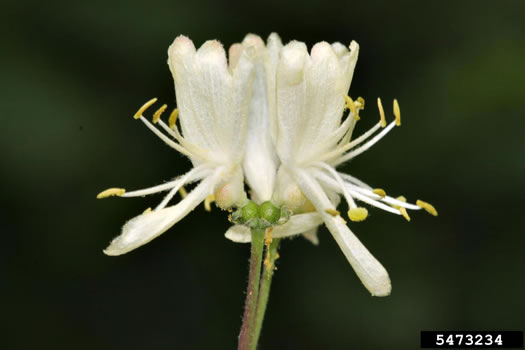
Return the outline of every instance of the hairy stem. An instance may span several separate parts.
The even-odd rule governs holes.
[[[257,305],[259,290],[259,286],[264,245],[265,229],[252,228],[251,232],[252,236],[249,276],[242,325],[239,338],[238,350],[246,350],[255,349],[258,340],[254,337]]]
[[[255,346],[256,344],[261,332],[263,322],[270,292],[271,283],[275,268],[275,261],[279,256],[277,251],[280,243],[280,239],[274,239],[268,248],[267,255],[264,262],[263,273],[260,283],[259,295],[257,304],[255,324],[254,340]],[[255,349],[254,345],[253,349]]]

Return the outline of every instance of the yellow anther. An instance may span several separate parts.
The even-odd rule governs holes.
[[[434,206],[426,202],[420,200],[416,200],[416,205],[422,208],[430,214],[434,216],[438,216],[438,213]]]
[[[351,111],[354,114],[355,120],[359,120],[360,118],[358,114],[357,108],[352,99],[347,95],[345,97],[346,105]]]
[[[206,211],[211,212],[211,203],[215,201],[215,197],[212,193],[211,195],[209,195],[205,198],[204,205]]]
[[[154,98],[148,101],[141,107],[139,109],[135,114],[134,117],[134,119],[139,119],[147,109],[157,101],[157,98]]]
[[[178,117],[178,110],[176,107],[171,113],[169,117],[168,123],[170,128],[173,129],[175,129],[175,125]]]
[[[359,208],[353,208],[349,209],[347,214],[351,221],[356,222],[364,221],[367,217],[368,215],[368,211],[367,209],[362,207],[357,207]]]
[[[108,198],[106,197],[117,196],[121,196],[125,193],[125,189],[121,188],[110,188],[108,189],[103,191],[99,193],[96,197],[97,199]]]
[[[402,196],[399,196],[396,198],[398,201],[405,202],[407,201],[405,197],[401,195]]]
[[[187,192],[185,188],[183,187],[185,186],[181,186],[179,190],[179,192],[182,198],[185,198],[187,196]]]
[[[340,214],[340,212],[335,209],[329,208],[331,209],[326,209],[325,212],[335,217],[335,216],[339,216]]]
[[[397,99],[394,99],[393,104],[393,112],[395,116],[396,125],[399,126],[401,125],[401,119],[400,108]]]
[[[406,208],[402,207],[400,207],[399,210],[402,216],[409,222],[411,221],[410,217],[407,212]]]
[[[383,107],[381,101],[381,100],[378,96],[377,101],[377,103],[380,115],[380,123],[382,128],[386,127],[387,124]]]
[[[356,101],[354,103],[357,107],[363,110],[364,110],[365,106],[365,101],[363,97],[358,97]]]
[[[143,213],[144,214],[148,213],[152,211],[152,208],[150,207],[146,209],[145,209]]]
[[[373,193],[380,196],[384,198],[386,196],[386,192],[382,189],[378,188],[373,190]]]
[[[165,103],[164,105],[159,108],[154,114],[152,120],[154,124],[156,124],[160,118],[160,117],[165,110],[166,110],[167,106]]]
[[[393,207],[399,210],[401,214],[408,222],[411,220],[406,209],[406,208],[399,206],[393,205]],[[405,202],[406,202],[406,198],[403,196],[399,196],[396,198],[398,201]]]

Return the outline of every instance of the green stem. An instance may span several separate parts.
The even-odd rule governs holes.
[[[264,264],[262,277],[260,283],[259,295],[258,300],[256,314],[254,338],[253,344],[255,344],[252,349],[255,349],[258,339],[260,335],[264,318],[270,291],[271,283],[275,268],[275,261],[278,257],[277,251],[280,243],[280,239],[274,239],[270,245],[267,257],[268,259]]]
[[[239,339],[238,350],[247,350],[254,349],[257,343],[254,336],[255,330],[255,322],[260,279],[265,235],[265,229],[258,229],[252,228],[251,231],[252,238],[249,276],[245,304],[244,314]]]

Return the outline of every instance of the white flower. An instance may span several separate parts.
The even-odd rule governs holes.
[[[256,72],[248,124],[248,133],[243,168],[247,183],[252,190],[251,199],[258,203],[270,200],[275,192],[275,186],[283,183],[276,183],[276,173],[280,163],[274,146],[278,133],[276,119],[276,94],[275,85],[277,66],[283,45],[280,38],[275,32],[268,37],[266,48],[261,37],[249,33],[241,44],[234,44],[230,49],[230,59],[234,59],[243,47],[246,51],[251,48],[255,49],[252,58]],[[317,244],[317,228],[323,221],[317,213],[309,213],[299,216],[293,216],[285,226],[275,227],[272,234],[276,237],[301,234],[313,243]],[[247,226],[239,225],[234,225],[226,232],[226,237],[237,242],[250,242],[251,233]],[[296,213],[313,210],[313,207],[308,210],[300,210],[288,201],[287,206]],[[316,225],[310,225],[315,221]]]
[[[174,110],[167,125],[160,119],[160,115],[167,107],[163,106],[153,115],[153,124],[143,117],[143,112],[157,100],[148,101],[137,113],[135,117],[140,120],[161,139],[172,148],[189,157],[193,165],[193,169],[169,182],[142,190],[127,192],[123,189],[109,189],[99,194],[98,199],[113,195],[125,197],[141,196],[169,190],[167,195],[157,207],[130,220],[123,226],[121,234],[115,238],[104,252],[108,255],[118,255],[126,253],[150,241],[163,233],[180,220],[207,198],[214,199],[219,207],[226,208],[240,205],[247,200],[244,190],[244,180],[242,166],[246,141],[248,119],[254,76],[253,64],[249,55],[251,50],[239,47],[228,67],[225,53],[221,44],[216,41],[208,41],[196,51],[192,41],[183,36],[179,36],[170,47],[168,63],[175,81],[178,110]],[[200,181],[196,187],[176,205],[167,206],[183,185]],[[176,124],[177,113],[182,132],[180,133]]]
[[[366,288],[375,296],[385,296],[390,294],[391,284],[387,271],[350,230],[336,208],[341,194],[349,206],[348,215],[351,221],[363,221],[367,216],[367,208],[357,206],[357,200],[398,215],[402,215],[409,221],[407,209],[425,209],[433,215],[438,214],[430,204],[420,201],[415,205],[406,203],[404,198],[395,199],[386,195],[382,189],[374,189],[356,178],[334,170],[337,166],[353,158],[367,150],[401,122],[398,103],[394,101],[395,120],[387,126],[382,105],[378,98],[381,120],[364,134],[352,140],[352,134],[360,109],[364,108],[364,99],[359,99],[355,102],[347,96],[358,55],[358,46],[356,42],[351,43],[349,49],[338,43],[331,45],[325,42],[316,44],[309,55],[303,43],[294,41],[283,47],[275,71],[267,70],[269,83],[274,83],[268,88],[269,106],[276,111],[270,114],[276,129],[275,146],[280,162],[273,199],[280,205],[285,205],[300,215],[293,215],[287,224],[273,229],[274,237],[283,237],[306,232],[311,236],[320,222],[324,222]],[[250,240],[249,231],[239,226],[234,226],[225,235],[234,241],[245,242]],[[348,116],[343,118],[345,107],[351,110]]]
[[[352,139],[352,132],[365,103],[361,97],[354,101],[347,95],[358,56],[358,44],[352,41],[348,49],[340,43],[329,44],[325,42],[315,44],[309,56],[305,44],[294,41],[283,47],[278,35],[271,34],[266,45],[256,35],[248,35],[241,44],[231,45],[229,65],[221,44],[216,41],[207,41],[197,52],[191,40],[183,36],[178,37],[169,49],[169,65],[175,81],[178,106],[170,115],[168,125],[159,118],[167,106],[162,106],[153,115],[153,124],[141,115],[157,100],[148,101],[135,115],[164,142],[191,160],[193,169],[169,182],[146,189],[130,192],[120,188],[112,188],[100,193],[97,198],[112,196],[131,197],[169,191],[160,204],[127,222],[121,232],[104,252],[109,255],[124,254],[152,240],[170,228],[204,200],[206,208],[213,199],[223,209],[242,206],[248,201],[244,186],[244,178],[251,189],[250,197],[259,204],[270,200],[277,205],[287,207],[293,214],[285,224],[272,228],[273,237],[287,237],[299,234],[317,244],[317,227],[324,222],[363,283],[372,295],[383,296],[390,294],[391,285],[388,273],[350,230],[337,209],[341,195],[349,205],[348,216],[351,221],[363,221],[368,215],[367,209],[357,205],[356,200],[410,219],[406,209],[424,209],[433,215],[438,213],[430,204],[417,200],[416,205],[407,203],[404,197],[392,198],[381,189],[374,189],[356,178],[337,171],[336,167],[366,151],[401,122],[398,102],[394,100],[394,121],[387,125],[381,101],[377,100],[381,120],[358,138]],[[251,234],[248,226],[234,225],[226,232],[226,237],[237,242],[250,242]],[[183,185],[199,182],[177,205],[167,206]],[[182,131],[176,125],[178,115]],[[346,108],[350,112],[344,117]]]

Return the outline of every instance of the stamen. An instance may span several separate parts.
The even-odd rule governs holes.
[[[167,106],[165,103],[164,105],[159,108],[154,114],[152,120],[154,124],[156,124],[160,118],[160,117],[165,110],[166,110]]]
[[[168,193],[163,199],[160,204],[159,203],[155,209],[155,210],[159,210],[164,208],[168,204],[178,191],[179,190],[178,186],[173,188]]]
[[[406,208],[402,207],[399,207],[399,210],[402,216],[403,216],[409,223],[411,219],[407,212]]]
[[[391,213],[399,215],[400,213],[399,211],[368,196],[362,193],[358,192],[356,188],[352,188],[350,184],[348,189],[350,192],[356,199],[373,206]]]
[[[434,216],[438,216],[437,210],[429,203],[419,200],[417,200],[415,204],[422,208],[430,214]]]
[[[211,212],[212,208],[211,207],[211,203],[215,201],[215,196],[212,194],[208,196],[205,199],[204,203],[204,207],[207,212]]]
[[[182,198],[185,198],[187,195],[188,194],[184,186],[181,186],[180,190],[179,188],[179,192]]]
[[[346,189],[353,198],[378,208],[397,215],[403,215],[405,219],[410,220],[409,216],[406,209],[417,210],[423,209],[420,207],[406,202],[406,200],[402,195],[396,199],[387,196],[383,197],[380,196],[379,191],[375,191],[370,187],[359,180],[346,174],[339,174],[346,179],[345,185]],[[317,169],[313,169],[315,178],[321,181],[326,186],[336,192],[340,192],[340,187],[337,181],[336,181],[323,172]],[[387,203],[391,205],[383,204]]]
[[[203,165],[198,166],[198,167],[191,170],[184,175],[179,178],[177,184],[171,190],[163,199],[160,204],[158,204],[155,210],[159,210],[164,208],[171,200],[176,194],[184,184],[186,184],[203,179],[209,174],[209,170]]]
[[[347,95],[344,97],[345,99],[347,107],[351,110],[351,112],[354,114],[355,120],[359,120],[360,118],[358,114],[357,108],[352,99]]]
[[[366,208],[362,207],[357,207],[359,208],[355,208],[349,209],[347,214],[351,221],[356,222],[364,221],[367,217],[368,216],[368,212]]]
[[[381,126],[382,128],[386,127],[387,124],[383,107],[381,101],[381,100],[378,96],[377,101],[377,103],[380,115],[380,120]]]
[[[165,123],[160,119],[158,123],[162,128],[167,133],[179,142],[180,146],[184,148],[187,152],[191,154],[191,158],[198,158],[205,159],[203,156],[203,150],[197,147],[186,140],[185,140],[179,132],[175,124],[173,129],[171,128]]]
[[[134,119],[139,119],[147,109],[157,101],[157,98],[154,98],[148,101],[141,107],[139,109],[135,114],[134,117]]]
[[[355,185],[363,188],[366,189],[372,190],[372,187],[355,177],[348,174],[339,172],[339,175],[348,182],[349,182]]]
[[[390,125],[385,128],[379,133],[363,145],[356,149],[350,152],[338,159],[335,165],[338,165],[345,162],[350,159],[351,159],[364,152],[374,145],[376,143],[395,127],[395,122],[391,122]]]
[[[401,125],[401,121],[400,108],[397,99],[394,99],[393,104],[393,112],[395,116],[396,125],[399,126]]]
[[[376,193],[371,189],[348,182],[346,182],[345,185],[349,186],[352,195],[361,201],[361,198],[356,196],[355,192],[359,193],[376,200],[380,200],[391,205],[391,207],[401,207],[412,210],[418,210],[423,209],[416,205],[404,202],[385,195],[385,197],[381,197],[378,193]],[[400,214],[396,211],[395,212],[396,214]],[[371,204],[376,206],[376,204]],[[391,208],[386,206],[386,208]],[[384,209],[383,207],[380,208]]]
[[[160,131],[144,117],[140,117],[140,120],[143,121],[146,126],[156,135],[162,140],[169,146],[173,148],[182,154],[186,155],[186,156],[190,157],[193,155],[188,150],[179,144],[173,141],[168,137],[165,135]]]
[[[380,196],[384,198],[385,196],[386,198],[386,193],[383,189],[377,188],[372,191],[373,193]]]
[[[340,212],[339,211],[335,209],[329,208],[330,209],[326,209],[325,212],[335,217],[340,215]]]
[[[321,161],[325,161],[339,156],[345,152],[358,145],[368,138],[380,128],[380,124],[378,123],[371,128],[360,136],[350,142],[343,145],[330,152],[327,153],[322,156]]]
[[[353,103],[357,106],[356,107],[362,110],[364,110],[365,106],[365,102],[364,98],[360,96],[360,97],[356,98],[358,99]]]
[[[345,189],[354,197],[358,200],[378,208],[397,215],[401,215],[400,214],[399,210],[375,200],[372,196],[377,196],[370,192],[364,194],[359,191],[366,192],[366,188],[362,188],[353,185],[349,183],[345,183]],[[340,187],[337,181],[336,181],[323,172],[315,169],[315,177],[336,192],[340,192]],[[357,208],[356,204],[353,208]],[[414,206],[416,208],[420,207]]]
[[[131,191],[124,194],[121,196],[127,198],[132,197],[136,197],[141,196],[141,197],[152,194],[164,191],[169,190],[176,186],[179,180],[180,179],[175,179],[175,180],[164,183],[160,185],[155,186],[139,190]]]
[[[328,171],[339,185],[340,189],[350,208],[357,208],[357,206],[355,202],[350,194],[347,190],[346,188],[343,180],[334,168],[322,162],[316,162],[314,164]]]
[[[402,216],[409,222],[411,220],[407,212],[406,208],[398,206],[394,206],[395,208],[399,210]],[[396,198],[398,201],[405,202],[406,202],[406,198],[403,196],[399,196]]]
[[[109,188],[99,193],[96,197],[97,199],[108,198],[106,197],[117,196],[121,196],[125,193],[125,189],[121,188]]]
[[[178,117],[178,108],[175,108],[171,113],[169,117],[168,122],[170,129],[175,129],[175,125]]]
[[[143,214],[146,214],[152,211],[152,209],[153,208],[149,207],[148,208],[144,210]]]

